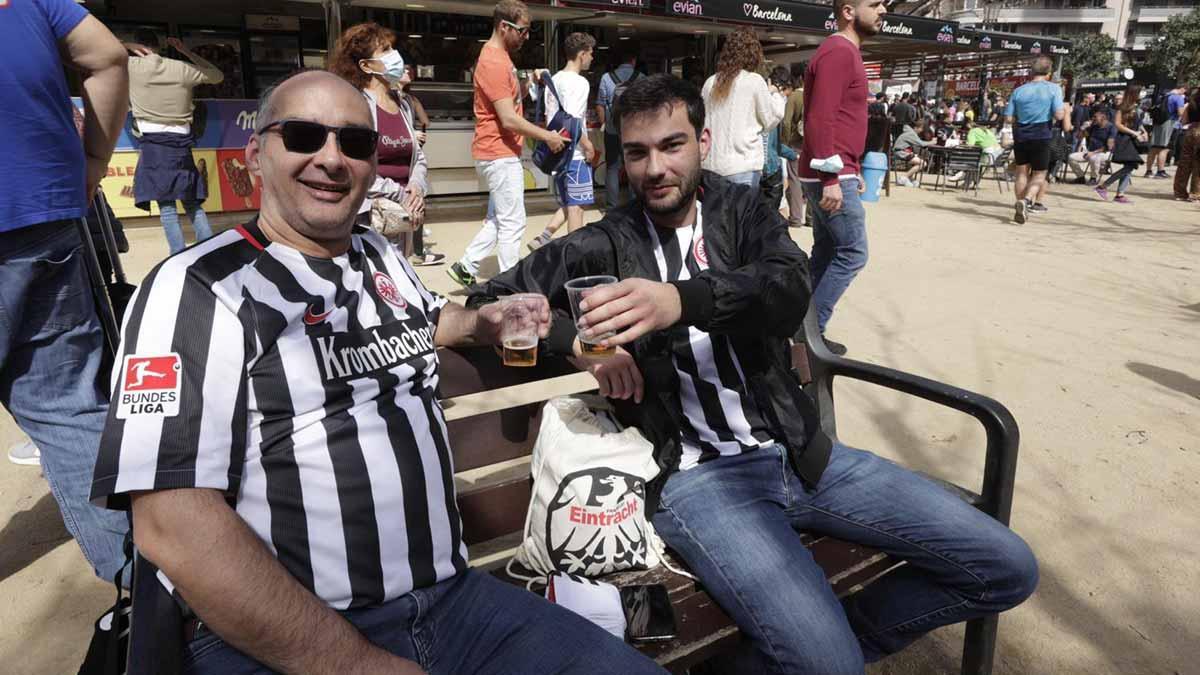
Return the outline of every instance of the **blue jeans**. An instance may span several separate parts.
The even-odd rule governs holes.
[[[651,660],[587,620],[524,589],[501,582],[489,574],[472,569],[435,586],[411,592],[381,606],[340,612],[370,641],[393,654],[415,661],[430,675],[469,673],[562,673],[629,675],[665,672]],[[237,675],[272,672],[205,630],[186,647],[185,672],[191,675]]]
[[[775,445],[734,456],[721,457],[671,476],[662,494],[660,510],[652,519],[659,536],[688,563],[712,596],[750,639],[749,648],[737,656],[744,662],[729,672],[772,672],[829,675],[863,672],[864,663],[898,651],[933,628],[1000,612],[1016,606],[1033,592],[1038,581],[1037,563],[1027,544],[1009,529],[932,482],[878,456],[835,443],[829,464],[815,490],[806,488],[793,471],[781,446]],[[908,563],[845,601],[837,600],[826,577],[798,536],[799,530],[864,544]]]
[[[1132,164],[1123,164],[1119,170],[1114,173],[1106,180],[1100,186],[1106,189],[1114,182],[1118,182],[1117,194],[1123,194],[1128,191],[1132,181],[1132,173],[1136,170],[1138,165]]]
[[[813,289],[813,302],[817,309],[820,332],[824,333],[835,305],[860,270],[864,268],[868,259],[868,251],[864,209],[858,193],[856,180],[842,180],[840,184],[843,196],[843,207],[831,214],[819,207],[823,186],[816,182],[803,182],[803,189],[813,215],[813,245],[810,264]]]
[[[175,201],[158,201],[161,221],[168,241],[169,249],[172,255],[183,250],[186,246]],[[187,200],[182,202],[185,211],[192,223],[196,236],[197,243],[211,237],[212,233],[206,214],[201,207],[202,202],[198,200]]]
[[[66,220],[0,233],[0,401],[41,452],[42,469],[68,529],[97,575],[110,581],[124,562],[123,539],[128,528],[126,514],[95,507],[88,500],[100,438],[107,417],[108,397],[96,383],[104,344],[85,268],[81,241],[74,224]]]
[[[750,171],[724,176],[725,180],[738,184],[748,185],[757,190],[761,181],[762,171]]]

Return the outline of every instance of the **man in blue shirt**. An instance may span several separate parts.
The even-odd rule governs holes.
[[[73,0],[10,0],[0,4],[0,142],[5,158],[0,164],[0,331],[0,401],[38,448],[42,468],[68,529],[99,576],[112,580],[123,564],[124,515],[90,505],[88,497],[101,432],[106,419],[108,395],[97,384],[104,342],[94,307],[76,223],[87,211],[87,203],[104,175],[128,107],[126,51],[109,30]],[[85,111],[81,143],[63,69],[65,65],[80,72]]]
[[[596,106],[597,119],[603,124],[605,136],[605,146],[604,159],[606,163],[606,177],[607,209],[613,209],[621,204],[620,183],[620,173],[623,155],[617,122],[611,114],[617,87],[631,82],[641,75],[636,70],[637,51],[633,46],[624,45],[620,64],[616,69],[605,73],[601,78]]]
[[[1096,185],[1103,165],[1110,159],[1117,135],[1116,127],[1109,121],[1107,113],[1104,109],[1099,109],[1094,113],[1092,123],[1088,126],[1085,136],[1085,151],[1076,152],[1068,155],[1068,164],[1077,177],[1074,183]],[[1085,164],[1090,165],[1094,177],[1089,181],[1086,176],[1087,170]]]
[[[1015,189],[1016,197],[1014,221],[1019,224],[1024,224],[1031,203],[1027,198],[1038,194],[1045,180],[1051,157],[1052,123],[1064,117],[1063,98],[1061,88],[1048,80],[1054,64],[1048,56],[1040,56],[1032,66],[1033,80],[1014,91],[1004,112],[1008,122],[1012,125],[1014,142],[1013,151],[1016,173]]]
[[[1170,164],[1173,159],[1177,162],[1180,155],[1180,148],[1182,137],[1182,126],[1181,113],[1186,104],[1187,87],[1181,85],[1171,92],[1168,98],[1168,110],[1173,126],[1173,130],[1168,155],[1165,163]]]

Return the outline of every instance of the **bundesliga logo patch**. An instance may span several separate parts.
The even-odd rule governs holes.
[[[181,362],[178,354],[173,353],[163,356],[149,356],[129,355],[123,361],[121,385],[114,402],[117,406],[116,418],[127,419],[135,416],[170,417],[178,415],[181,372]]]

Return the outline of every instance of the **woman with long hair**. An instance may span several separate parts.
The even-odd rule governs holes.
[[[428,191],[427,166],[420,133],[413,124],[413,107],[400,90],[411,81],[411,71],[405,67],[404,60],[394,47],[395,37],[393,31],[373,23],[364,23],[349,28],[339,37],[329,61],[329,70],[345,79],[362,91],[370,106],[380,139],[377,151],[378,173],[359,212],[359,220],[369,224],[375,199],[385,199],[401,204],[408,215],[413,232],[391,236],[392,241],[407,255],[413,256],[413,265],[440,264],[446,256],[425,249],[421,240],[425,214],[425,196]]]
[[[718,59],[717,72],[708,78],[702,89],[706,112],[706,127],[711,133],[710,152],[703,162],[703,168],[735,182],[758,188],[765,159],[762,134],[776,126],[783,117],[786,100],[776,87],[770,86],[758,72],[764,65],[763,49],[753,30],[743,27],[736,30],[728,37]]]
[[[1147,142],[1148,136],[1142,127],[1140,103],[1141,85],[1130,84],[1126,88],[1121,98],[1114,122],[1118,132],[1111,161],[1123,167],[1096,188],[1097,195],[1104,200],[1108,199],[1107,187],[1115,182],[1118,183],[1116,196],[1112,199],[1115,203],[1126,204],[1133,203],[1125,195],[1132,181],[1132,174],[1143,161],[1136,145]]]
[[[1180,119],[1182,127],[1182,135],[1173,188],[1175,200],[1200,203],[1200,129],[1200,87],[1194,87],[1190,93],[1187,103],[1181,112]]]

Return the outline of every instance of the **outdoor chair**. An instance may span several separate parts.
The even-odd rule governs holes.
[[[942,168],[935,175],[935,191],[939,190],[943,184],[949,185],[951,176],[962,172],[963,177],[958,186],[965,191],[973,187],[978,195],[978,177],[981,172],[982,149],[977,146],[956,146],[948,150]]]
[[[908,171],[911,167],[911,160],[897,158],[893,152],[888,152],[890,182],[894,183],[897,178]],[[917,173],[917,184],[920,185],[921,178],[929,164],[927,164]],[[915,157],[921,157],[923,161],[926,159],[921,152],[915,155]]]
[[[983,165],[980,170],[981,176],[990,168],[996,181],[1000,192],[1003,193],[1009,181],[1007,170],[1007,166],[1011,160],[1013,149],[1009,148],[993,158],[989,155],[985,155],[985,160]]]

